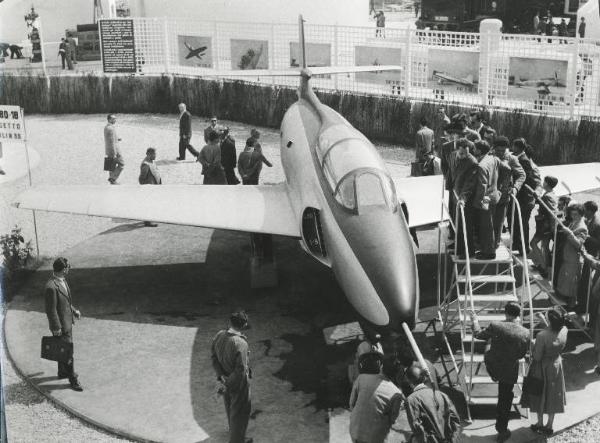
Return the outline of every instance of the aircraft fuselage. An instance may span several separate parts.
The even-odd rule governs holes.
[[[360,316],[376,327],[390,327],[395,330],[400,330],[403,321],[412,328],[415,324],[419,297],[419,287],[415,251],[406,220],[398,203],[394,185],[379,154],[370,142],[340,115],[314,98],[302,98],[285,113],[281,128],[281,158],[294,211],[300,216],[303,249],[320,262],[331,267],[346,296]]]

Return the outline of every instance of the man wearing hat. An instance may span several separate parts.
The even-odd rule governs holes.
[[[49,327],[53,335],[61,337],[65,342],[72,343],[72,329],[75,319],[81,318],[81,313],[72,304],[72,296],[70,288],[66,280],[66,276],[69,272],[70,266],[67,259],[63,257],[58,257],[53,264],[53,275],[47,282],[44,290],[45,306],[46,313],[49,323]],[[78,392],[84,391],[78,380],[78,376],[74,371],[74,366],[73,357],[68,363],[58,362],[58,379],[68,378],[70,383],[71,389]]]
[[[251,409],[250,392],[250,385],[251,371],[249,367],[249,350],[247,338],[241,331],[248,328],[248,317],[244,311],[239,311],[231,314],[229,321],[229,328],[219,331],[213,339],[211,349],[211,358],[218,382],[222,383],[224,387],[223,393],[225,408],[229,423],[230,443],[246,443],[253,441],[245,437]]]

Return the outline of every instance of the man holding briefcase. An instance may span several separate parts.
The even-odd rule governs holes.
[[[116,117],[112,114],[110,114],[106,117],[108,122],[104,129],[105,151],[106,158],[105,159],[105,165],[104,169],[109,172],[109,176],[108,180],[110,184],[118,184],[117,180],[121,173],[125,165],[119,146],[121,139],[117,136],[115,122],[116,124]]]
[[[74,323],[74,319],[80,319],[81,313],[72,304],[72,298],[69,286],[65,278],[68,273],[70,266],[66,258],[60,257],[53,262],[53,276],[48,281],[44,290],[45,304],[45,308],[49,323],[49,327],[53,336],[57,336],[68,343],[72,343],[72,327]],[[58,378],[68,378],[72,389],[79,392],[84,391],[78,380],[78,376],[74,371],[74,367],[73,356],[66,362],[58,362]]]

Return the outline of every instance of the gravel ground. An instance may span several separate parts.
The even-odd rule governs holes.
[[[600,415],[598,415],[588,420],[587,420],[576,426],[552,438],[548,439],[549,442],[554,443],[559,443],[557,442],[566,443],[600,442]]]
[[[59,408],[34,389],[16,373],[11,363],[4,357],[2,369],[4,396],[6,404],[6,411],[8,435],[8,442],[59,442],[63,443],[100,442],[126,442],[131,441],[112,436],[100,429],[88,424]]]

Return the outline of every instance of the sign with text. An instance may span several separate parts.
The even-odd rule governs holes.
[[[134,31],[133,20],[129,19],[108,19],[104,20],[100,20],[100,35],[102,52],[103,70],[108,73],[132,73],[136,72],[135,50]]]
[[[0,141],[4,141],[8,142],[15,141],[24,141],[25,137],[24,132],[24,127],[23,116],[19,106],[14,106],[0,105]]]

